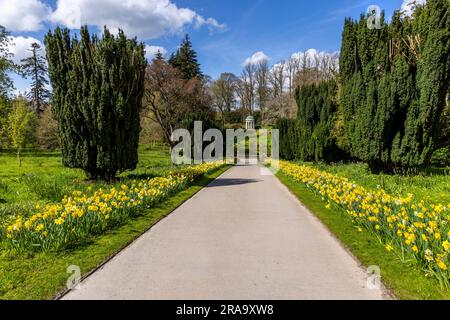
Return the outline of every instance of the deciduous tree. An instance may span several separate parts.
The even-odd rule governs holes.
[[[173,146],[171,138],[174,130],[182,128],[192,130],[195,121],[202,121],[204,124],[204,129],[210,127],[213,116],[211,105],[212,105],[204,79],[197,77],[187,80],[179,70],[173,67],[161,58],[157,58],[147,67],[145,75],[144,116],[148,117],[159,124],[163,132],[165,142]]]
[[[28,142],[31,135],[31,126],[33,119],[33,112],[30,111],[27,105],[27,101],[24,97],[20,97],[14,100],[11,112],[8,117],[8,133],[12,147],[17,150],[17,159],[20,167],[22,163],[21,152]]]
[[[234,74],[230,73],[222,73],[219,78],[215,81],[213,81],[210,88],[211,92],[213,105],[221,114],[224,127],[227,120],[227,115],[235,108],[236,102],[236,90],[238,79]]]

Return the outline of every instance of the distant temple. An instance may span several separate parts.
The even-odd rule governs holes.
[[[252,116],[248,116],[245,121],[246,129],[247,130],[255,129],[255,118]]]

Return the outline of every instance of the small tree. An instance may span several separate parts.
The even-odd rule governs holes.
[[[91,37],[87,27],[82,27],[80,41],[76,38],[71,39],[69,30],[57,28],[54,32],[49,32],[45,38],[50,77],[53,89],[52,100],[52,108],[58,122],[64,166],[83,169],[90,179],[112,180],[116,173],[135,168],[138,162],[138,150],[140,127],[140,115],[144,84],[146,61],[144,54],[144,45],[135,39],[127,39],[123,31],[119,30],[118,35],[114,36],[105,27],[102,39],[95,35]]]
[[[32,102],[33,109],[38,113],[43,112],[46,104],[47,104],[50,97],[50,92],[46,87],[49,83],[47,76],[48,72],[46,63],[45,59],[41,54],[41,46],[37,43],[33,43],[30,50],[32,55],[27,58],[21,60],[22,64],[20,67],[22,71],[24,76],[32,79],[31,87],[31,91],[27,95],[28,99]]]
[[[11,112],[8,118],[8,134],[12,145],[17,151],[17,158],[19,162],[20,167],[22,163],[21,156],[21,151],[26,145],[30,136],[31,126],[33,118],[33,114],[28,108],[26,98],[20,97],[13,102],[13,107]]]

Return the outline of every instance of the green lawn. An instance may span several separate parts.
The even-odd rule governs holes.
[[[27,216],[37,203],[59,202],[65,195],[77,190],[83,191],[89,187],[100,188],[105,184],[87,182],[86,177],[82,170],[72,169],[63,167],[61,163],[61,154],[57,152],[29,150],[24,152],[21,168],[13,152],[0,152],[0,227],[10,222],[19,215]],[[158,145],[154,146],[144,145],[139,148],[139,164],[136,170],[120,174],[121,181],[140,177],[144,178],[156,176],[174,168],[171,161],[168,147]]]
[[[146,211],[135,219],[130,220],[124,225],[101,235],[85,240],[84,244],[73,249],[55,253],[49,253],[17,254],[0,248],[0,299],[48,299],[53,297],[64,288],[68,278],[67,267],[71,265],[79,266],[84,275],[101,264],[143,233],[227,169],[225,167],[213,173],[209,174],[199,179],[187,189],[169,198],[162,203]],[[1,212],[3,227],[17,214],[25,214],[38,202],[51,202],[61,200],[64,194],[73,190],[82,190],[89,187],[97,188],[102,187],[101,183],[92,184],[85,181],[84,174],[78,170],[63,168],[60,163],[60,155],[56,152],[35,152],[25,154],[22,168],[18,166],[13,154],[1,154],[0,159],[4,165],[0,170],[0,175],[3,186],[0,190],[0,196],[3,200],[0,208]],[[140,150],[140,164],[136,170],[122,174],[121,179],[145,178],[159,175],[173,169],[168,149],[164,147],[153,147],[143,146]]]
[[[382,174],[378,175],[370,173],[368,165],[364,164],[338,164],[336,165],[312,164],[307,165],[313,165],[321,170],[349,178],[353,182],[370,189],[375,189],[379,187],[383,189],[388,193],[392,195],[398,195],[405,196],[409,193],[413,194],[415,199],[435,203],[450,204],[450,168],[446,169],[431,169],[421,174],[408,176],[396,175],[388,175]]]
[[[383,283],[388,287],[397,299],[450,299],[450,293],[440,289],[439,284],[436,280],[425,276],[425,273],[416,265],[405,263],[394,257],[391,253],[387,252],[383,244],[372,234],[365,230],[359,232],[350,219],[343,211],[333,206],[329,209],[325,208],[325,204],[319,196],[308,189],[303,184],[296,182],[284,174],[280,171],[277,176],[300,200],[303,204],[307,206],[329,229],[359,260],[366,267],[376,265],[380,267]],[[367,186],[371,183],[376,183],[376,178],[368,176],[367,175],[359,176],[355,175],[352,179]],[[355,174],[355,170],[363,170],[353,165],[328,168],[328,170],[342,174],[345,169]],[[409,178],[399,178],[396,185],[394,176],[389,182],[392,188],[397,185],[401,186]],[[413,190],[421,190],[420,197],[426,197],[426,188],[418,186]],[[418,178],[419,181],[426,181],[428,177]],[[445,187],[442,183],[441,187]],[[433,198],[437,200],[440,198]]]

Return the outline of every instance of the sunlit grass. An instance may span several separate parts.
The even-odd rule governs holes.
[[[62,165],[60,152],[30,150],[23,153],[22,167],[20,166],[13,152],[0,152],[0,226],[10,222],[19,215],[27,216],[36,204],[59,202],[65,195],[77,190],[86,191],[88,187],[96,188],[105,187],[105,183],[88,181],[82,170],[66,168]],[[142,145],[139,150],[139,164],[135,170],[122,173],[119,177],[118,183],[137,178],[150,178],[162,175],[173,168],[168,147],[161,145]]]
[[[415,200],[423,200],[429,203],[441,203],[446,204],[450,203],[450,169],[432,169],[413,175],[393,175],[379,174],[381,175],[372,174],[366,164],[359,163],[357,164],[338,164],[334,165],[318,164],[308,164],[316,167],[322,170],[348,178],[359,185],[371,189],[383,189],[388,193],[394,196],[400,196],[405,197],[409,193],[413,194]]]
[[[277,177],[300,199],[302,203],[312,211],[347,248],[356,256],[363,266],[367,267],[375,265],[380,267],[382,280],[384,284],[388,287],[397,299],[432,299],[442,299],[446,300],[450,299],[450,292],[441,289],[437,280],[431,277],[427,277],[420,267],[411,263],[406,263],[397,258],[387,251],[383,243],[372,233],[366,230],[359,232],[348,215],[344,214],[338,207],[334,206],[327,208],[320,195],[315,193],[305,185],[296,181],[279,170]]]

